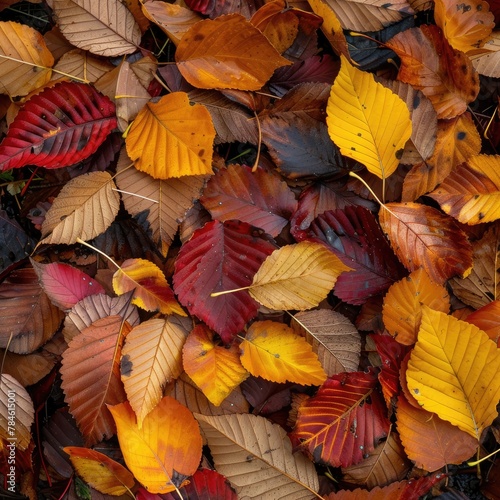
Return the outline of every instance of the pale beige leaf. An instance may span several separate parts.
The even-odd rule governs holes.
[[[125,345],[122,350],[121,369],[121,378],[124,385],[128,400],[136,415],[139,428],[147,414],[158,404],[163,395],[163,387],[171,380],[179,377],[182,372],[182,349],[187,335],[192,328],[192,320],[175,315],[170,315],[165,319],[150,319],[133,328],[127,336]]]
[[[177,46],[184,34],[188,31],[191,26],[203,18],[193,11],[180,5],[170,4],[163,1],[148,1],[143,4],[142,9],[143,13],[148,19],[159,27],[170,39]]]
[[[56,80],[68,75],[75,80],[78,79],[87,83],[91,83],[96,82],[101,76],[115,68],[111,63],[101,58],[96,57],[80,49],[74,49],[63,54],[53,68],[52,80]]]
[[[249,414],[237,414],[212,417],[199,414],[194,414],[208,442],[217,471],[225,476],[236,490],[239,498],[253,498],[261,500],[281,499],[308,500],[314,497],[319,488],[318,477],[313,463],[300,453],[293,455],[290,441],[284,429],[262,417]]]
[[[204,415],[210,415],[214,416],[238,413],[249,413],[249,405],[242,393],[239,387],[233,390],[229,396],[222,402],[220,406],[216,406],[209,402],[209,401],[203,393],[184,371],[171,389],[165,392],[169,394],[182,404],[188,408],[194,413],[200,413]]]
[[[106,172],[92,172],[75,178],[66,183],[47,213],[41,229],[43,238],[40,244],[75,244],[78,237],[86,241],[92,239],[103,233],[111,224],[118,213],[120,202],[119,194],[114,190],[115,186],[110,174]]]
[[[489,39],[482,48],[472,51],[468,54],[472,62],[474,67],[479,74],[490,77],[496,78],[500,78],[500,31],[494,31],[491,35]]]
[[[87,296],[76,304],[69,312],[66,317],[63,330],[64,338],[68,344],[76,335],[96,321],[102,318],[113,315],[119,315],[133,327],[139,324],[139,316],[136,306],[131,304],[131,296],[132,292],[116,297],[112,297],[102,294],[98,294]]]
[[[206,176],[186,176],[178,178],[163,179],[154,179],[149,175],[134,168],[127,168],[131,161],[123,150],[118,161],[116,182],[122,193],[122,198],[126,209],[131,215],[135,216],[142,212],[146,212],[153,240],[161,250],[162,254],[165,256],[182,220],[189,209],[199,197],[205,182]]]
[[[24,387],[13,377],[7,374],[0,374],[0,437],[6,440],[10,446],[14,445],[22,450],[27,448],[32,438],[31,431],[31,427],[34,421],[34,408],[32,400]]]
[[[153,55],[150,54],[142,58],[131,63],[130,66],[133,71],[139,80],[143,87],[147,88],[153,79],[158,67],[158,62]]]
[[[64,54],[74,49],[74,48],[66,39],[56,25],[52,29],[44,34],[44,39],[47,46],[56,61],[58,61],[62,56]]]
[[[0,93],[9,95],[10,97],[23,96],[48,82],[51,76],[54,59],[41,34],[29,26],[10,21],[0,23]]]
[[[358,370],[361,348],[361,338],[355,326],[343,315],[327,308],[317,310],[301,312],[293,316],[291,326],[294,331],[304,336],[313,347],[313,352],[317,353],[319,360],[328,376],[346,371],[350,372]]]
[[[75,46],[101,56],[115,56],[127,54],[134,52],[140,43],[141,35],[140,29],[132,14],[120,0],[52,0],[52,6],[57,23],[64,36]]]

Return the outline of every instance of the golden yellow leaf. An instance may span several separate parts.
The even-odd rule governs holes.
[[[50,79],[54,62],[54,58],[46,45],[42,35],[33,28],[26,25],[11,21],[0,22],[0,93],[7,94],[11,97],[24,96],[47,83]]]
[[[177,301],[161,269],[153,263],[144,259],[128,259],[122,265],[113,275],[113,289],[117,295],[121,295],[134,289],[132,303],[143,309],[150,311],[154,311],[158,310],[164,314],[170,314],[175,313],[185,317],[186,314]]]
[[[130,492],[130,488],[134,487],[135,481],[133,475],[124,467],[119,463],[113,460],[106,455],[92,449],[80,447],[65,447],[63,450],[70,455],[70,460],[78,474],[93,488],[100,492],[105,494],[118,496]]]
[[[202,440],[198,425],[191,412],[173,398],[166,396],[160,402],[156,408],[146,416],[140,429],[137,424],[134,412],[128,402],[108,407],[116,423],[119,444],[126,464],[137,480],[141,482],[150,493],[166,493],[176,490],[182,485],[186,478],[192,475],[198,467],[201,458]]]
[[[280,310],[286,309],[305,310],[315,307],[325,298],[333,287],[340,273],[352,270],[343,264],[335,255],[322,244],[305,241],[292,245],[288,245],[276,250],[268,256],[254,276],[252,285],[248,288],[250,295],[261,304],[271,309]]]
[[[444,286],[433,282],[423,268],[420,268],[391,286],[384,298],[382,319],[386,329],[400,344],[411,345],[416,341],[422,314],[422,303],[434,310],[438,310],[445,313],[449,313],[450,305],[449,296]]]
[[[212,150],[215,137],[215,131],[209,111],[202,105],[198,104],[190,105],[188,95],[183,92],[175,92],[164,96],[156,103],[150,102],[139,112],[130,129],[126,138],[126,147],[128,155],[135,163],[137,169],[145,172],[157,179],[165,179],[190,175],[203,175],[212,173]]]
[[[248,373],[242,366],[237,345],[235,344],[228,348],[214,344],[213,333],[206,325],[199,324],[190,333],[184,345],[182,353],[182,360],[185,371],[197,385],[212,404],[219,406],[236,387],[248,377]]]
[[[304,385],[320,385],[326,380],[327,376],[311,346],[303,337],[295,334],[291,328],[284,324],[271,321],[257,321],[252,324],[248,330],[244,340],[240,345],[242,365],[252,374],[274,382],[291,382]]]
[[[479,440],[484,429],[489,426],[497,415],[496,405],[500,399],[500,352],[496,345],[485,332],[470,324],[424,306],[422,316],[422,321],[417,341],[409,359],[406,375],[408,387],[412,395],[424,409],[437,414],[442,419],[448,421]]]
[[[340,149],[343,155],[354,159],[365,165],[369,171],[381,179],[389,177],[396,169],[405,145],[411,135],[412,127],[409,110],[406,104],[399,96],[375,81],[373,75],[355,68],[342,54],[340,71],[332,87],[327,106],[327,124],[330,137]]]

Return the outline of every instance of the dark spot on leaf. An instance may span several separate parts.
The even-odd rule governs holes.
[[[199,33],[195,35],[194,34],[193,40],[196,41],[200,41],[204,39],[205,37],[205,36]]]
[[[351,147],[352,152],[353,151],[356,151],[356,148],[355,147]]]
[[[361,137],[362,135],[359,131],[357,134],[358,137]]]
[[[481,212],[478,214],[478,219],[481,220],[485,217],[485,214]]]
[[[387,9],[391,7],[392,5],[392,3],[387,3],[385,4],[384,4],[380,7]]]
[[[205,149],[200,149],[199,153],[198,151],[198,156],[201,157],[202,157],[205,152]]]
[[[419,95],[417,95],[419,94],[415,95],[413,102],[413,109],[417,109],[419,106],[421,102],[421,99]]]
[[[127,355],[123,356],[121,361],[121,365],[120,369],[123,376],[130,376],[132,372],[133,368],[133,364],[131,360],[130,361],[130,357],[127,353]]]
[[[280,354],[279,353],[275,353],[274,356],[276,358],[280,358]]]
[[[397,151],[396,150],[395,156],[399,161],[402,157],[404,150],[403,148],[402,148]]]
[[[465,134],[467,133],[462,131],[457,134],[457,139],[460,140],[464,140],[467,134]]]
[[[464,63],[462,66],[461,64],[461,69],[464,74],[467,75],[468,71],[468,69],[466,65]]]

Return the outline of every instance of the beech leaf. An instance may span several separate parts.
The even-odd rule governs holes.
[[[253,375],[275,382],[291,382],[303,385],[320,385],[326,380],[326,374],[321,365],[316,354],[312,350],[312,346],[302,337],[294,333],[292,329],[284,324],[271,321],[257,321],[252,324],[246,333],[245,338],[240,345],[242,365]]]
[[[484,429],[489,426],[497,415],[496,406],[500,398],[500,381],[496,375],[500,369],[500,352],[493,341],[488,338],[487,334],[473,325],[456,319],[452,317],[424,306],[418,338],[409,360],[406,376],[410,392],[423,408],[436,414],[442,419],[448,421],[479,440]]]
[[[406,142],[411,136],[412,128],[409,110],[404,101],[390,90],[375,81],[373,75],[353,67],[346,57],[342,55],[340,71],[332,87],[327,109],[327,123],[330,136],[343,155],[354,159],[365,165],[370,172],[382,179],[389,177],[396,169]]]

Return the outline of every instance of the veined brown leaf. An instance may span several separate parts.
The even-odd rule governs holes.
[[[375,81],[373,75],[355,68],[342,54],[340,71],[332,87],[327,107],[327,123],[330,136],[343,154],[364,164],[370,172],[382,179],[389,177],[397,168],[405,144],[411,135],[412,127],[409,110],[404,101],[399,96]]]
[[[284,324],[267,320],[254,322],[249,328],[240,346],[242,364],[252,375],[276,382],[291,382],[306,385],[321,385],[327,377],[316,355],[312,350],[312,346],[302,337],[295,334],[291,328]]]

